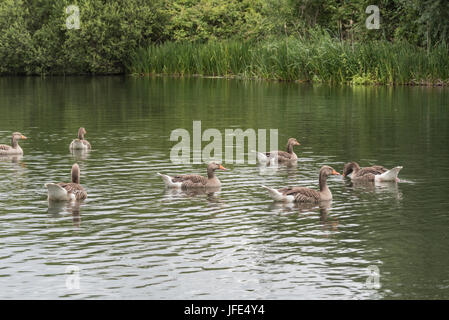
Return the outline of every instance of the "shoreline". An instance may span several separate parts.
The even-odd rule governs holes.
[[[240,80],[259,81],[278,82],[295,83],[320,84],[335,85],[358,86],[389,86],[393,87],[397,86],[420,87],[449,87],[449,79],[445,81],[441,80],[434,82],[429,82],[421,81],[405,83],[382,83],[378,82],[370,83],[337,82],[331,82],[307,80],[297,79],[298,80],[280,79],[257,77],[247,77],[235,75],[211,76],[207,75],[193,74],[182,74],[148,73],[132,73],[128,74],[122,74],[126,76],[139,77],[157,77],[180,78],[192,78],[215,79]]]
[[[108,73],[100,74],[84,73],[62,74],[51,74],[47,75],[29,74],[0,74],[0,78],[38,78],[77,77],[127,77],[142,78],[149,77],[184,78],[219,79],[232,80],[255,81],[280,82],[288,83],[307,84],[314,85],[321,84],[339,86],[337,85],[352,86],[379,87],[383,86],[388,87],[449,87],[449,80],[427,81],[421,81],[401,83],[385,83],[372,81],[372,83],[355,83],[351,81],[343,82],[336,82],[318,81],[303,79],[289,80],[291,79],[281,79],[258,77],[249,77],[238,75],[211,75],[191,74],[169,73],[127,73]]]

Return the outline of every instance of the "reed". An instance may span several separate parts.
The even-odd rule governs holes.
[[[212,41],[205,43],[179,42],[168,42],[158,45],[154,44],[144,48],[140,48],[131,54],[126,68],[130,74],[148,74],[213,76],[268,79],[290,81],[305,81],[331,83],[376,84],[449,84],[449,49],[446,44],[440,43],[429,51],[406,43],[395,43],[384,41],[378,41],[353,43],[334,39],[324,32],[311,32],[306,36],[288,37],[281,39],[273,39],[256,42],[234,41]]]

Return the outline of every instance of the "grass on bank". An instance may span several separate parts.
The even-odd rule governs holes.
[[[428,51],[406,43],[393,43],[385,41],[378,41],[354,43],[334,39],[325,33],[313,34],[309,38],[295,37],[257,42],[231,41],[213,41],[205,43],[179,42],[168,42],[139,49],[132,53],[127,68],[129,73],[138,74],[193,75],[268,79],[290,81],[304,81],[334,83],[371,84],[417,84],[436,85],[449,84],[449,47],[445,44],[440,44]]]

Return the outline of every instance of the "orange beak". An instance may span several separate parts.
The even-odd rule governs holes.
[[[298,142],[296,142],[296,145],[300,145],[300,143]]]
[[[333,169],[332,175],[340,175],[340,173],[334,170]]]
[[[220,164],[219,169],[224,170],[228,170],[226,168],[221,165]]]
[[[28,138],[22,135],[21,138],[22,139],[26,139]]]

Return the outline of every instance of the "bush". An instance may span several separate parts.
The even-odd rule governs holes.
[[[21,0],[5,0],[0,2],[0,73],[25,73],[29,71],[29,67],[32,62],[34,47],[31,35],[27,28],[26,19],[27,21],[28,11]]]
[[[166,18],[161,10],[163,2],[159,1],[126,0],[118,2],[114,2],[95,0],[41,0],[37,1],[29,0],[6,0],[0,4],[0,73],[37,74],[92,73],[96,74],[124,72],[124,62],[128,57],[128,53],[139,46],[147,45],[153,41],[162,40],[164,22]],[[79,5],[80,13],[80,29],[67,29],[65,8],[71,4]]]

